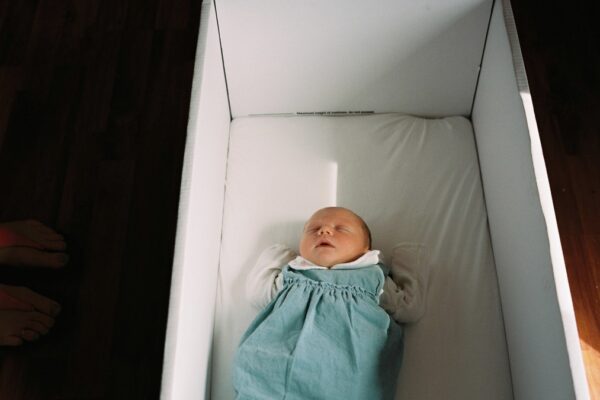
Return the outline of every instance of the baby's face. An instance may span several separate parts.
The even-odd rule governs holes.
[[[367,252],[369,248],[368,235],[364,228],[360,219],[352,212],[343,208],[325,208],[316,212],[305,225],[300,244],[300,255],[315,264],[329,268],[334,265],[353,261]]]

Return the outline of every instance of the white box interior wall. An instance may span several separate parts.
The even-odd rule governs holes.
[[[380,46],[373,50],[383,66],[364,63],[354,67],[342,65],[373,42],[362,38],[342,52],[346,57],[336,59],[326,56],[332,49],[317,40],[328,31],[315,32],[312,44],[293,56],[290,48],[279,43],[264,43],[251,54],[257,66],[273,55],[299,64],[285,76],[258,73],[256,66],[245,71],[232,47],[223,49],[225,70],[222,63],[217,17],[212,2],[203,3],[181,193],[161,397],[167,399],[208,398],[210,379],[210,358],[227,157],[228,132],[231,115],[312,111],[371,110],[379,112],[396,111],[425,115],[471,114],[470,105],[477,89],[473,119],[478,145],[507,332],[515,398],[584,399],[589,397],[562,255],[534,118],[526,94],[519,93],[511,51],[500,2],[496,2],[485,51],[484,70],[477,85],[477,76],[485,39],[491,1],[459,0],[446,1],[438,0],[425,3],[403,2],[383,2],[395,10],[402,10],[408,24],[419,24],[419,12],[434,25],[433,32],[421,27],[415,31],[410,51],[388,54]],[[274,15],[276,1],[227,1],[217,3],[218,12],[223,7],[225,16],[219,15],[219,23],[225,27],[234,22],[226,17],[240,13],[260,14],[292,24],[297,13],[308,22],[311,18],[303,9],[321,5],[309,0],[292,3]],[[336,1],[312,23],[323,23],[344,15],[347,2]],[[447,71],[464,68],[449,78],[457,87],[437,81],[430,66],[435,63],[445,64]],[[340,22],[335,43],[352,34],[357,26]],[[464,54],[465,64],[461,68],[454,57],[443,51],[447,46],[453,54]],[[383,14],[367,13],[364,17],[353,13],[362,23]],[[292,38],[300,46],[304,32],[293,32]],[[320,54],[323,64],[309,62],[312,54]],[[308,79],[297,79],[302,67],[308,69]],[[399,67],[373,77],[370,71]],[[388,40],[384,31],[378,30],[377,42]],[[311,65],[325,66],[323,74],[316,74]],[[254,33],[262,36],[272,34],[269,27]],[[224,41],[237,39],[228,32],[221,35]],[[381,92],[380,98],[370,89],[395,88]],[[228,99],[225,71],[231,88]],[[520,229],[505,223],[512,218]],[[252,34],[254,26],[238,32]],[[337,90],[352,82],[346,92]],[[261,84],[252,89],[258,75]],[[470,35],[462,29],[467,26],[472,30]],[[325,95],[315,96],[322,87]],[[455,48],[461,43],[469,49]],[[251,16],[238,14],[237,19]],[[390,48],[398,50],[397,42]]]

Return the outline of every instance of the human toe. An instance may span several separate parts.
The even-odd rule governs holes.
[[[44,224],[37,220],[30,219],[28,220],[16,221],[3,224],[4,228],[8,229],[21,236],[25,246],[33,247],[35,248],[40,247],[44,249],[55,250],[65,250],[66,246],[63,236]],[[31,244],[27,242],[31,240]]]
[[[24,329],[21,334],[21,337],[25,340],[30,341],[34,341],[39,339],[40,335],[39,333],[33,330],[25,329]]]
[[[42,333],[46,333],[48,329],[52,327],[56,321],[51,317],[43,313],[33,311],[29,313],[27,323],[28,327]]]
[[[0,285],[0,291],[4,292],[20,302],[28,305],[31,307],[30,311],[36,310],[52,317],[57,316],[60,312],[61,308],[59,303],[49,298],[35,292],[27,287],[17,286]]]
[[[29,247],[11,247],[0,249],[0,260],[5,264],[18,266],[41,267],[59,268],[65,266],[69,259],[68,255],[64,253],[54,253],[43,251]]]
[[[0,340],[0,346],[18,346],[22,344],[24,340],[20,337],[15,335],[7,335],[9,336],[1,337]]]
[[[16,287],[5,285],[0,284],[0,309],[5,310],[14,310],[31,311],[36,308],[27,300],[20,298],[19,294],[15,294],[15,290],[19,289]]]

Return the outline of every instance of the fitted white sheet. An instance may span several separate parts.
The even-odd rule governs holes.
[[[431,260],[426,315],[417,323],[406,327],[404,360],[399,379],[397,399],[506,399],[513,398],[504,330],[472,126],[466,118],[424,119],[396,114],[381,114],[364,116],[323,117],[309,116],[274,116],[236,118],[231,124],[220,270],[212,361],[212,398],[218,400],[234,398],[231,382],[231,362],[239,339],[257,312],[244,298],[243,283],[260,252],[272,243],[282,243],[296,249],[303,223],[318,208],[335,204],[351,208],[365,219],[373,232],[374,246],[389,256],[394,245],[400,242],[421,242],[428,246]]]

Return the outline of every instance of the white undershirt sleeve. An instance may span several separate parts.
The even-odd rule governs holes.
[[[297,254],[286,246],[281,244],[275,244],[264,250],[259,257],[255,265],[252,269],[246,281],[246,296],[249,302],[257,308],[263,308],[272,300],[281,289],[283,285],[282,268],[286,266],[290,261],[296,258]]]
[[[426,291],[428,282],[429,268],[425,246],[415,243],[403,243],[394,247],[389,277],[386,278],[380,300],[380,306],[386,310],[394,320],[400,323],[406,323],[415,322],[421,318],[425,311],[426,301]]]

